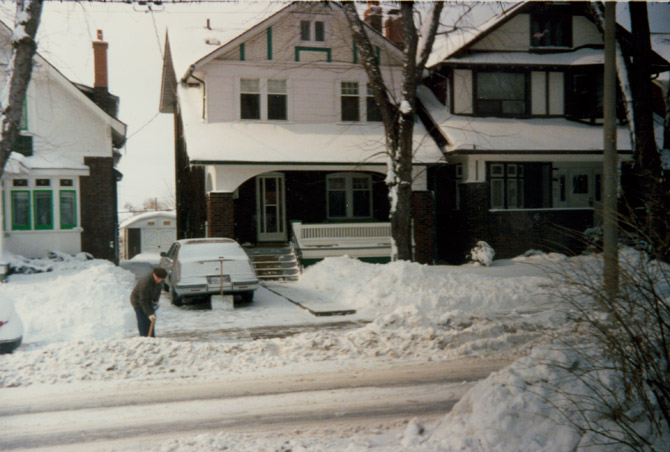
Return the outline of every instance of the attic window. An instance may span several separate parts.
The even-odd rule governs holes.
[[[325,21],[301,20],[300,23],[300,37],[301,41],[306,42],[314,42],[321,43],[325,42]]]

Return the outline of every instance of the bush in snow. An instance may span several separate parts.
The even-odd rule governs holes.
[[[490,266],[493,260],[495,253],[494,249],[490,245],[484,241],[478,241],[473,249],[469,252],[469,257],[472,261],[480,264],[486,266]]]
[[[644,253],[631,248],[622,248],[619,252],[619,290],[615,296],[609,296],[604,286],[602,260],[576,260],[558,272],[549,290],[568,304],[581,323],[580,329],[583,334],[579,347],[567,343],[583,359],[579,366],[567,366],[567,371],[590,389],[588,394],[568,388],[562,390],[562,396],[571,403],[562,408],[567,418],[576,419],[574,413],[580,413],[577,425],[601,443],[625,445],[627,450],[646,451],[670,450],[670,265],[655,259]]]
[[[51,251],[43,258],[32,259],[17,255],[6,253],[5,257],[9,265],[9,274],[28,274],[50,272],[54,269],[54,266],[62,263],[66,265],[73,263],[81,262],[93,259],[93,256],[88,253],[83,252],[72,255],[58,251]]]

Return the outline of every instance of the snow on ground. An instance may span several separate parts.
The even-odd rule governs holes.
[[[289,434],[251,436],[232,433],[211,434],[172,440],[142,450],[166,451],[256,450],[297,451],[485,451],[588,450],[589,439],[561,419],[551,406],[556,402],[540,383],[555,380],[568,387],[576,384],[552,366],[535,364],[542,359],[572,360],[567,350],[551,350],[547,345],[553,338],[573,336],[577,328],[568,310],[547,294],[552,268],[574,259],[597,264],[597,257],[568,258],[562,255],[531,252],[516,259],[495,261],[489,266],[425,266],[412,263],[368,264],[350,258],[330,258],[307,269],[298,282],[288,283],[292,290],[318,294],[323,299],[357,309],[357,314],[336,319],[316,317],[261,287],[253,304],[230,311],[179,309],[170,304],[167,296],[161,297],[156,339],[137,338],[129,297],[136,275],[103,261],[66,260],[49,264],[49,273],[12,275],[8,284],[0,285],[0,297],[11,297],[25,325],[24,345],[13,354],[0,356],[0,388],[27,387],[44,390],[44,385],[80,384],[101,381],[129,384],[141,380],[192,379],[220,379],[233,374],[269,374],[285,372],[384,366],[397,361],[412,362],[488,356],[521,359],[477,384],[437,425],[422,426],[418,421],[351,431],[348,427],[312,435]],[[255,329],[304,327],[312,324],[311,330],[288,337],[252,340]],[[334,330],[324,326],[333,320],[354,321],[348,329]]]
[[[357,309],[356,316],[316,317],[263,288],[259,289],[254,303],[231,312],[186,310],[173,307],[165,294],[161,299],[156,330],[159,338],[151,340],[137,338],[134,315],[128,299],[136,276],[103,260],[57,262],[49,273],[10,276],[10,283],[0,286],[0,293],[13,299],[18,313],[24,323],[24,346],[13,355],[0,358],[3,370],[0,387],[98,380],[123,380],[148,377],[157,379],[177,377],[224,378],[227,372],[242,373],[276,368],[327,364],[334,366],[389,360],[442,360],[468,356],[513,357],[525,353],[532,344],[542,341],[546,329],[555,330],[566,325],[566,315],[549,308],[542,284],[547,281],[537,266],[522,262],[505,261],[491,267],[433,267],[404,262],[382,265],[368,264],[349,258],[333,258],[309,268],[292,288],[318,291],[326,298]],[[253,335],[243,333],[252,329],[326,324],[337,320],[368,323],[361,327],[344,331],[314,328],[310,331],[284,338],[251,340]],[[237,338],[222,334],[221,330],[236,330]]]

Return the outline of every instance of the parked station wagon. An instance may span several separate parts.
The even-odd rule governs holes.
[[[253,300],[254,292],[259,286],[259,281],[253,266],[246,252],[236,241],[226,238],[201,238],[197,239],[186,239],[175,241],[167,252],[161,253],[160,265],[169,272],[164,282],[171,295],[172,303],[179,306],[190,298],[206,296],[215,294],[234,295],[239,294],[244,302],[249,302]]]

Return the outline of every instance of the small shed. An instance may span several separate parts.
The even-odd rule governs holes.
[[[139,214],[125,220],[120,225],[123,244],[123,258],[128,260],[141,253],[152,254],[160,254],[160,252],[167,251],[171,245],[176,239],[176,213],[168,211],[156,211]]]

